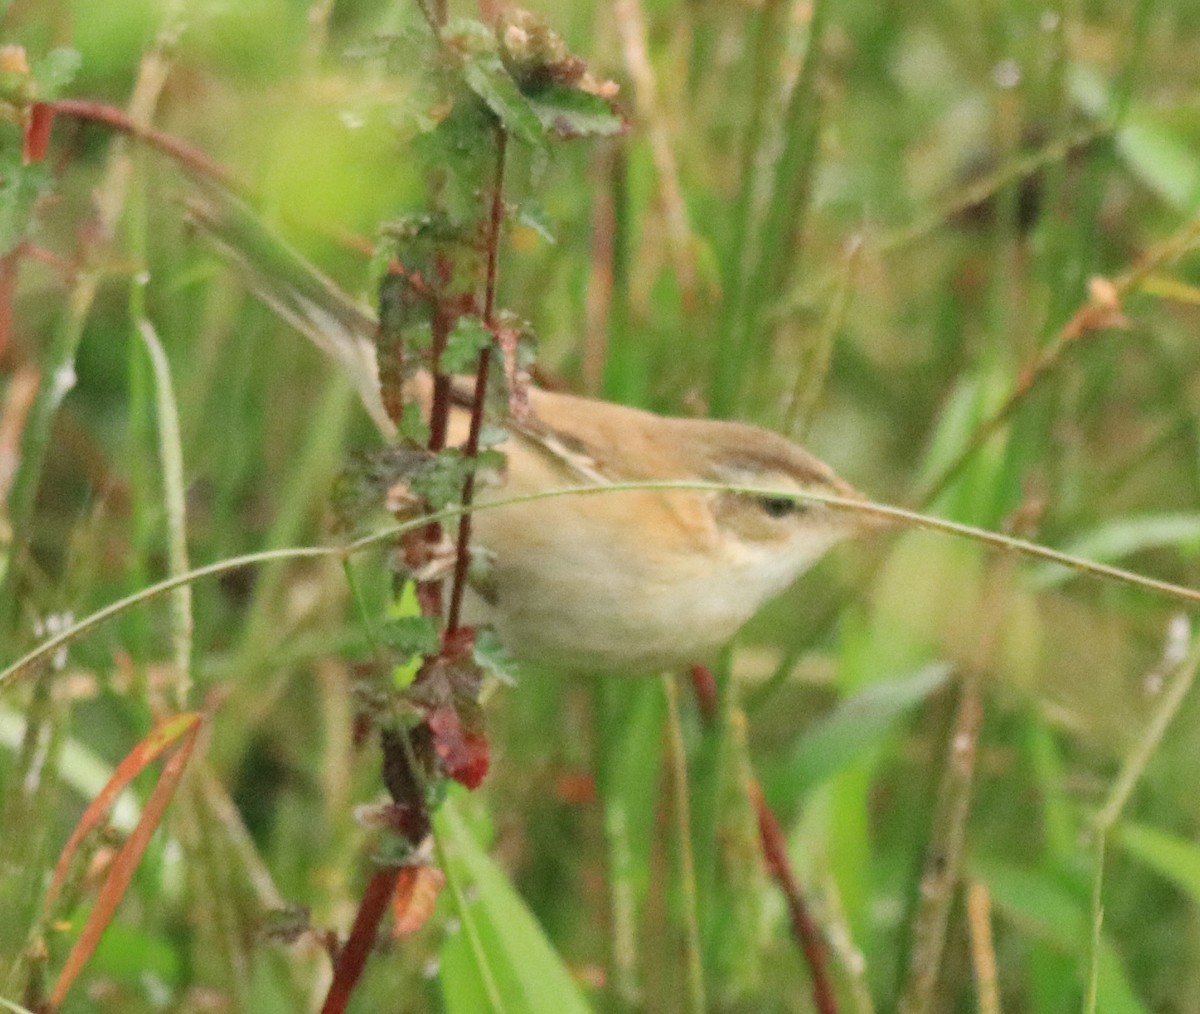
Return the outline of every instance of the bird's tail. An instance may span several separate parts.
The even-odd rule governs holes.
[[[187,199],[188,216],[222,257],[237,267],[253,294],[347,371],[368,413],[386,436],[393,435],[395,427],[385,411],[381,396],[374,336],[378,326],[371,311],[352,298],[266,225],[250,206],[228,190],[206,185]]]

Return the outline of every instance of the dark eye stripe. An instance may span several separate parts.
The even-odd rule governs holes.
[[[789,497],[779,496],[764,496],[756,498],[758,504],[771,518],[781,518],[793,513],[799,513],[806,509],[806,503]]]

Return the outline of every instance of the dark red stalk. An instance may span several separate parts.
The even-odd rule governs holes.
[[[9,357],[13,316],[12,312],[21,257],[25,251],[24,244],[19,244],[0,258],[0,364],[4,364]]]
[[[483,318],[488,329],[495,333],[495,295],[498,265],[498,251],[503,213],[503,184],[506,156],[507,136],[502,126],[497,128],[496,160],[487,243],[487,261]],[[469,509],[473,500],[476,473],[472,471],[467,474],[462,490],[462,503],[465,510],[459,525],[456,558],[447,628],[448,635],[453,635],[458,630],[469,559],[469,548],[472,525],[472,516]],[[480,350],[476,374],[469,433],[464,453],[470,459],[478,455],[492,349],[490,344]]]
[[[801,946],[812,977],[813,999],[820,1014],[837,1014],[837,1007],[826,967],[825,948],[819,930],[808,911],[790,863],[786,849],[786,839],[774,814],[765,801],[757,780],[751,779],[748,790],[756,811],[760,840],[768,872],[776,882],[785,898],[794,935]]]
[[[343,1014],[354,988],[377,938],[379,924],[388,908],[401,873],[401,867],[388,867],[375,872],[366,888],[349,937],[336,959],[333,979],[320,1014]]]
[[[73,99],[60,99],[46,104],[57,115],[101,122],[146,142],[162,151],[199,176],[215,180],[239,194],[244,193],[243,189],[227,170],[198,149],[169,134],[138,124],[122,109],[102,102]]]
[[[764,799],[757,779],[752,777],[749,782],[748,793],[756,814],[761,846],[767,871],[776,882],[785,898],[794,935],[802,949],[812,977],[813,999],[819,1014],[837,1014],[837,1005],[829,978],[824,945],[819,930],[808,911],[786,851],[786,839],[776,817]],[[714,676],[708,666],[697,664],[691,667],[690,674],[702,717],[706,724],[713,724],[717,717],[718,695]]]

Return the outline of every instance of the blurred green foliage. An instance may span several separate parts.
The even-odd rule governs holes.
[[[713,411],[778,428],[793,415],[813,450],[878,500],[908,502],[952,462],[1089,297],[1088,279],[1117,277],[1181,234],[1200,209],[1200,10],[1189,0],[1028,4],[650,0],[536,5],[600,79],[614,79],[632,128],[623,138],[512,147],[499,303],[532,322],[542,369],[571,387],[677,415]],[[722,716],[712,729],[685,707],[703,966],[712,1011],[811,1011],[807,975],[778,894],[763,873],[743,784],[753,766],[788,832],[795,864],[826,937],[843,1010],[896,1009],[959,679],[982,673],[985,707],[962,874],[989,889],[1002,1009],[1052,1014],[1081,1007],[1093,978],[1101,1012],[1200,1008],[1199,702],[1190,696],[1157,748],[1108,849],[1098,970],[1092,975],[1092,819],[1158,703],[1171,602],[1107,583],[1055,576],[944,537],[914,532],[839,551],[755,619],[721,666]],[[2,663],[40,639],[35,619],[84,615],[164,575],[166,526],[151,374],[135,324],[144,312],[166,344],[180,415],[192,564],[329,539],[330,492],[350,453],[379,445],[345,378],[260,305],[189,230],[181,206],[194,183],[162,154],[117,140],[109,128],[60,116],[44,174],[21,175],[19,126],[1,123],[5,244],[24,234],[9,327],[0,337],[0,470],[20,466],[20,380],[65,351],[76,381],[50,416],[34,511],[18,531],[21,600],[3,603]],[[354,739],[354,671],[372,652],[343,570],[330,560],[237,571],[194,587],[193,681],[214,710],[203,764],[151,847],[106,938],[63,1010],[316,1010],[330,963],[317,933],[288,944],[262,931],[273,908],[306,906],[313,927],[346,933],[380,839],[354,809],[379,795],[378,748]],[[532,671],[488,701],[494,768],[481,791],[454,800],[442,843],[462,906],[447,887],[428,925],[374,953],[351,1009],[402,1011],[557,1008],[686,1010],[680,843],[663,755],[663,700],[657,682],[589,682]],[[432,43],[415,4],[392,0],[106,3],[41,0],[3,6],[4,37],[36,64],[57,48],[80,54],[65,95],[126,105],[152,52],[169,70],[151,120],[228,168],[273,227],[353,294],[371,299],[371,250],[383,226],[424,209],[429,181],[419,155],[432,116],[422,54]],[[932,504],[934,512],[1094,553],[1188,586],[1200,584],[1195,518],[1200,500],[1200,260],[1185,244],[1124,300],[1127,327],[1084,332]],[[170,681],[172,615],[159,599],[73,643],[61,672],[0,695],[0,997],[21,1002],[55,975],[82,922],[38,923],[44,880],[98,777],[144,735]],[[934,1010],[977,1009],[966,913],[955,904]],[[95,236],[93,198],[119,152],[130,154],[129,186],[107,236]],[[354,563],[365,606],[383,615],[387,583],[378,560]],[[98,289],[72,343],[70,297],[87,275]]]

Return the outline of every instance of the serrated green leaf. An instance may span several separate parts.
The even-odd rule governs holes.
[[[492,335],[490,331],[479,318],[472,316],[463,316],[458,319],[448,336],[441,358],[441,368],[448,373],[457,373],[474,372],[480,351],[489,346],[492,340]]]
[[[498,55],[493,52],[475,55],[468,58],[463,66],[463,77],[469,89],[483,101],[510,135],[532,145],[541,145],[544,137],[540,119],[507,70]]]
[[[599,96],[563,85],[554,84],[527,97],[528,103],[544,131],[551,136],[561,140],[596,137],[610,137],[622,134],[627,130],[627,121],[617,112],[609,101]]]
[[[459,501],[465,479],[470,472],[501,468],[504,463],[504,455],[496,451],[482,450],[473,458],[469,458],[455,448],[447,448],[427,461],[417,473],[413,474],[409,482],[411,491],[428,501],[433,510],[437,510]]]
[[[435,621],[432,617],[417,615],[396,617],[388,620],[382,628],[382,636],[387,646],[399,654],[407,657],[428,655],[436,652],[440,646],[439,637]]]
[[[512,686],[517,683],[518,664],[504,647],[497,634],[491,629],[483,628],[476,631],[473,647],[473,660],[483,671],[507,685]]]

